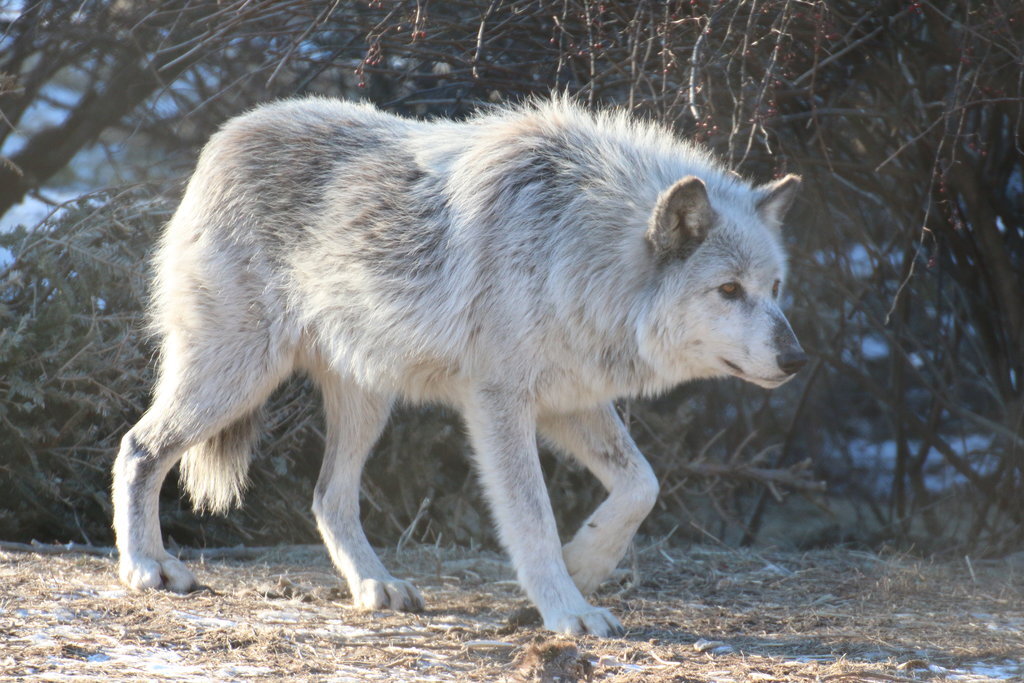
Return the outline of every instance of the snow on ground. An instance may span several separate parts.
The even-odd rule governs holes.
[[[417,581],[429,605],[422,615],[353,610],[321,547],[255,549],[247,561],[206,558],[190,562],[207,589],[183,597],[160,592],[132,593],[118,587],[112,558],[70,554],[0,553],[0,678],[39,680],[205,680],[440,681],[531,680],[663,681],[678,680],[739,681],[827,680],[960,681],[1022,680],[1024,669],[1024,555],[1001,560],[949,561],[836,550],[795,553],[702,547],[672,548],[660,543],[640,543],[634,567],[620,571],[595,600],[618,614],[628,630],[624,637],[608,639],[553,637],[532,621],[507,563],[496,554],[462,549],[415,548],[385,555],[397,574]]]

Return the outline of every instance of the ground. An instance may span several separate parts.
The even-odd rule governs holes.
[[[628,632],[620,639],[553,637],[533,622],[507,563],[497,554],[453,548],[417,547],[383,553],[396,575],[415,579],[428,603],[421,615],[355,611],[322,548],[313,546],[183,552],[207,589],[182,597],[162,592],[127,593],[117,583],[114,558],[48,546],[35,552],[0,552],[0,680],[246,680],[269,679],[332,681],[546,681],[1021,680],[1024,670],[1024,555],[998,560],[937,560],[845,550],[794,552],[706,547],[672,548],[659,543],[639,543],[625,565],[594,599],[619,615]]]

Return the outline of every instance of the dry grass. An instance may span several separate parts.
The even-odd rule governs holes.
[[[629,632],[621,639],[550,638],[535,625],[512,625],[508,619],[526,605],[503,558],[486,552],[418,547],[386,558],[398,575],[414,577],[428,599],[428,611],[417,615],[354,611],[322,548],[311,546],[270,549],[256,560],[195,560],[198,577],[212,588],[186,596],[159,593],[127,594],[117,585],[113,559],[77,554],[0,553],[0,678],[225,680],[285,678],[308,680],[592,680],[638,681],[739,680],[982,680],[1019,678],[1024,672],[1024,559],[943,562],[842,550],[791,553],[694,547],[683,550],[649,546],[596,599],[619,614]]]

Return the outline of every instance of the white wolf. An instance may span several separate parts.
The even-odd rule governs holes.
[[[264,106],[228,122],[209,142],[157,252],[152,321],[161,341],[159,377],[151,407],[123,439],[114,467],[113,495],[121,580],[131,587],[187,591],[195,585],[191,571],[164,550],[158,518],[158,492],[165,475],[180,460],[184,485],[197,505],[219,511],[236,502],[243,488],[258,411],[272,390],[295,370],[306,371],[322,391],[327,433],[326,453],[312,503],[319,530],[358,607],[417,610],[424,604],[416,588],[386,571],[361,530],[358,507],[361,470],[396,401],[443,402],[462,411],[497,528],[525,590],[551,631],[604,635],[622,632],[616,617],[584,600],[614,569],[656,498],[659,483],[611,405],[615,398],[654,394],[694,378],[733,375],[767,388],[781,385],[807,361],[777,301],[787,269],[779,227],[800,181],[795,175],[755,188],[663,128],[617,113],[590,113],[564,99],[536,102],[454,123],[402,119],[365,105],[306,98]],[[537,436],[586,465],[608,490],[608,496],[565,547],[560,542],[537,456]]]

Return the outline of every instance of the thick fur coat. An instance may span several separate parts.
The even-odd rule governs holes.
[[[122,580],[133,587],[191,588],[193,575],[163,549],[157,511],[159,483],[179,459],[186,488],[198,505],[220,511],[240,496],[260,407],[272,390],[295,370],[307,372],[321,388],[327,420],[327,449],[313,505],[323,537],[358,606],[417,610],[424,603],[415,588],[386,572],[359,527],[358,496],[361,469],[396,400],[447,403],[462,412],[474,447],[474,457],[500,533],[524,588],[552,630],[605,635],[622,628],[608,611],[590,606],[584,598],[614,569],[657,494],[657,480],[612,407],[615,398],[655,394],[692,378],[733,375],[769,388],[785,382],[806,360],[777,302],[787,268],[779,227],[799,182],[795,175],[755,188],[664,128],[617,113],[590,113],[560,98],[487,113],[461,123],[409,121],[361,104],[308,98],[264,106],[228,122],[208,143],[157,253],[152,323],[161,343],[159,380],[151,408],[125,437],[115,467],[114,501]],[[537,461],[537,436],[587,465],[610,494],[563,549]]]

